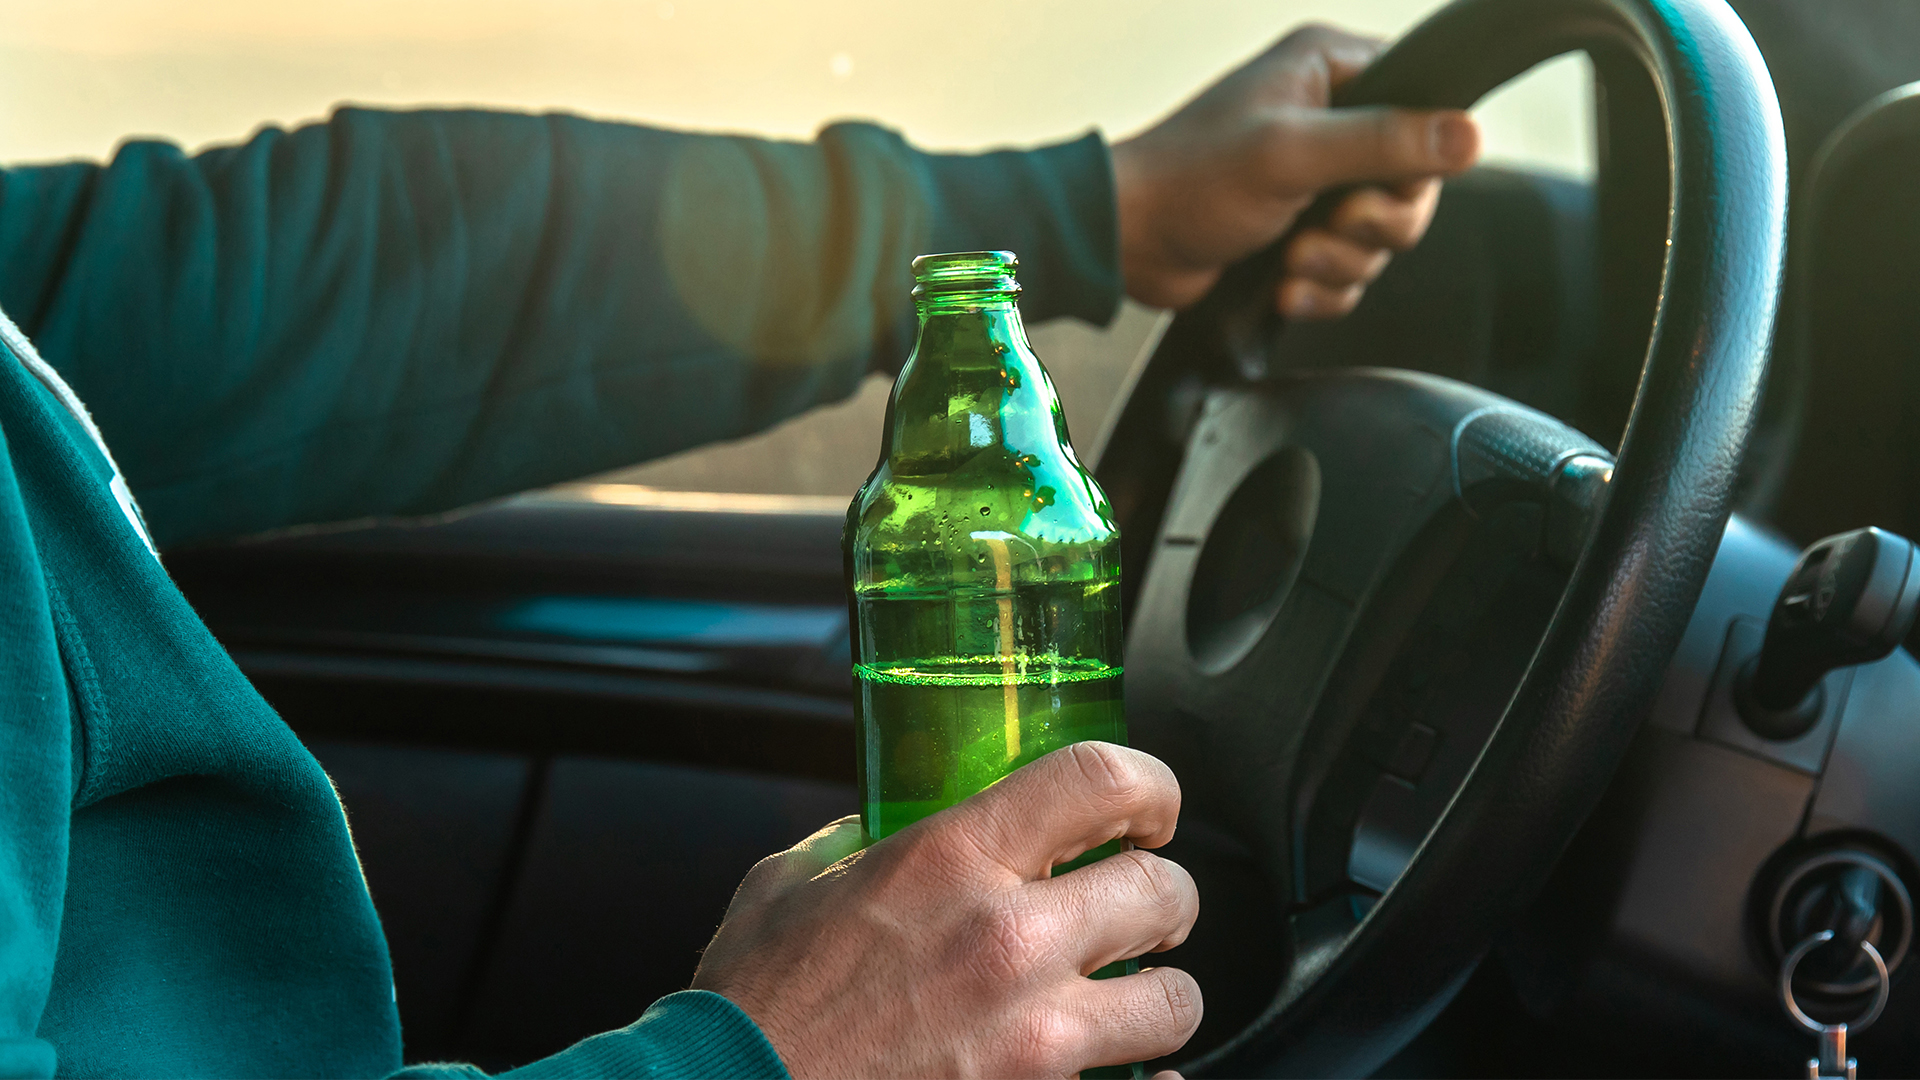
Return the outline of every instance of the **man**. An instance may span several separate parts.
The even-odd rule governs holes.
[[[0,178],[0,304],[21,321],[0,332],[0,723],[0,1074],[385,1075],[403,1064],[385,947],[328,780],[209,636],[159,566],[155,548],[310,521],[434,511],[743,433],[845,392],[904,349],[906,262],[921,251],[1010,247],[1021,255],[1028,315],[1109,319],[1121,291],[1161,307],[1192,304],[1227,265],[1279,237],[1319,188],[1370,182],[1291,246],[1275,303],[1292,317],[1337,316],[1431,218],[1439,178],[1472,163],[1479,136],[1463,113],[1326,109],[1329,91],[1371,60],[1371,42],[1317,27],[1295,33],[1146,132],[1108,149],[1097,136],[1026,152],[930,156],[869,125],[836,125],[808,145],[675,133],[561,117],[342,110],[330,122],[187,158],[164,144],[130,143],[111,164],[12,169]],[[861,852],[856,825],[841,821],[750,873],[688,992],[664,998],[635,1023],[518,1070],[534,1075],[1053,1075],[1172,1052],[1199,1021],[1200,991],[1185,974],[1164,968],[1097,983],[1082,976],[1105,962],[1177,944],[1198,911],[1191,879],[1143,849],[1052,879],[1051,865],[1115,836],[1152,849],[1173,835],[1179,791],[1166,767],[1135,751],[1087,743],[1038,761],[988,792]],[[433,1065],[412,1075],[471,1074],[470,1066]]]

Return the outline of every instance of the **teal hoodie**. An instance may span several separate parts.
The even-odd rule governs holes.
[[[931,156],[874,126],[835,125],[807,144],[670,132],[563,116],[345,110],[323,123],[189,156],[164,143],[130,142],[106,166],[78,163],[0,171],[0,304],[19,324],[0,319],[0,1075],[382,1076],[403,1068],[388,954],[338,800],[322,770],[228,658],[169,580],[157,550],[301,523],[437,511],[746,433],[852,390],[864,373],[899,360],[911,338],[907,261],[921,251],[1002,248],[1020,252],[1029,317],[1111,318],[1119,292],[1109,160],[1097,136],[1031,151]],[[634,1023],[517,1070],[528,1076],[781,1076],[781,1061],[749,1017],[717,994],[686,992],[663,998]],[[403,1069],[406,1075],[477,1075],[469,1065]]]

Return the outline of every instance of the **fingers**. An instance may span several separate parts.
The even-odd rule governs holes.
[[[1430,179],[1404,184],[1394,189],[1365,187],[1351,193],[1337,206],[1326,227],[1330,233],[1363,247],[1405,251],[1416,244],[1432,220],[1440,194],[1440,182]]]
[[[928,821],[939,821],[940,835],[985,856],[989,862],[1027,881],[1047,877],[1052,867],[1110,840],[1125,837],[1142,847],[1158,847],[1173,837],[1180,804],[1180,788],[1170,769],[1152,756],[1110,743],[1082,742],[1058,750],[1020,768],[998,783]]]
[[[1318,23],[1303,25],[1281,38],[1260,58],[1279,73],[1291,74],[1301,69],[1304,61],[1315,62],[1323,66],[1326,78],[1324,87],[1316,87],[1319,104],[1324,104],[1328,93],[1366,68],[1380,52],[1383,42],[1379,38],[1357,34],[1338,27]]]
[[[1101,980],[1086,980],[1077,990],[1074,1010],[1082,1019],[1091,1038],[1084,1050],[1081,1068],[1150,1060],[1173,1052],[1183,1046],[1197,1028],[1203,1014],[1202,994],[1196,981],[1186,972],[1171,968],[1149,968],[1136,974]]]
[[[1276,307],[1287,318],[1313,320],[1337,318],[1352,312],[1364,295],[1364,286],[1357,284],[1341,288],[1332,288],[1310,280],[1290,277],[1282,280],[1277,290]]]
[[[1290,190],[1370,182],[1397,182],[1457,174],[1471,166],[1479,154],[1480,130],[1468,114],[1457,109],[1425,110],[1379,107],[1298,110],[1276,129],[1276,137],[1266,151],[1272,156],[1270,171],[1278,183]]]
[[[1185,941],[1199,912],[1199,892],[1190,874],[1176,863],[1144,851],[1125,851],[1032,887],[1042,903],[1057,904],[1064,917],[1061,924],[1069,929],[1061,948],[1066,955],[1079,959],[1080,974],[1089,974],[1114,961],[1169,949]]]
[[[1313,110],[1296,115],[1291,135],[1276,141],[1272,172],[1283,190],[1304,183],[1315,188],[1346,184],[1364,184],[1343,198],[1325,225],[1304,230],[1288,245],[1285,274],[1274,297],[1277,309],[1292,319],[1325,319],[1347,315],[1360,303],[1365,287],[1384,270],[1391,252],[1407,250],[1417,243],[1431,222],[1441,190],[1437,177],[1466,169],[1479,154],[1479,133],[1470,117],[1456,110],[1415,110],[1371,108]]]
[[[1382,246],[1372,246],[1361,244],[1323,228],[1304,229],[1289,245],[1285,258],[1285,276],[1307,279],[1335,289],[1372,282],[1387,265],[1391,253]]]
[[[1388,264],[1392,251],[1404,251],[1416,245],[1431,222],[1441,190],[1436,179],[1406,183],[1391,189],[1363,187],[1344,198],[1325,226],[1304,229],[1290,242],[1285,257],[1285,273],[1276,295],[1276,307],[1289,318],[1318,319],[1338,317],[1350,313],[1362,298],[1364,287],[1376,279]]]

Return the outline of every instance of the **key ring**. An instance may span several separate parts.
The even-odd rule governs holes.
[[[1823,930],[1811,936],[1796,946],[1783,962],[1779,983],[1782,1000],[1793,1018],[1816,1035],[1821,1035],[1834,1026],[1819,1023],[1807,1015],[1796,1001],[1792,987],[1793,976],[1798,965],[1812,950],[1832,940],[1835,936],[1832,930]],[[1879,1018],[1890,996],[1890,981],[1887,967],[1878,950],[1869,941],[1863,940],[1858,944],[1875,968],[1878,985],[1873,1005],[1859,1019],[1840,1026],[1854,1034],[1864,1030]]]

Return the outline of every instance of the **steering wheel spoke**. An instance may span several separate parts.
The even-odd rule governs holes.
[[[1548,556],[1577,551],[1605,487],[1568,479],[1569,464],[1612,462],[1598,444],[1549,417],[1463,383],[1405,371],[1377,370],[1293,376],[1257,389],[1216,391],[1205,403],[1143,588],[1128,668],[1133,729],[1184,774],[1222,779],[1190,794],[1188,814],[1227,824],[1248,839],[1291,908],[1310,908],[1330,896],[1383,892],[1392,884],[1466,771],[1491,719],[1499,717],[1519,673],[1487,679],[1487,659],[1516,653],[1503,628],[1523,624],[1536,637],[1572,561]],[[1464,674],[1470,694],[1452,704],[1459,716],[1435,718],[1437,686],[1459,689]],[[1238,797],[1272,788],[1257,778],[1286,777],[1295,798]],[[1521,597],[1509,597],[1516,570],[1545,558]]]

